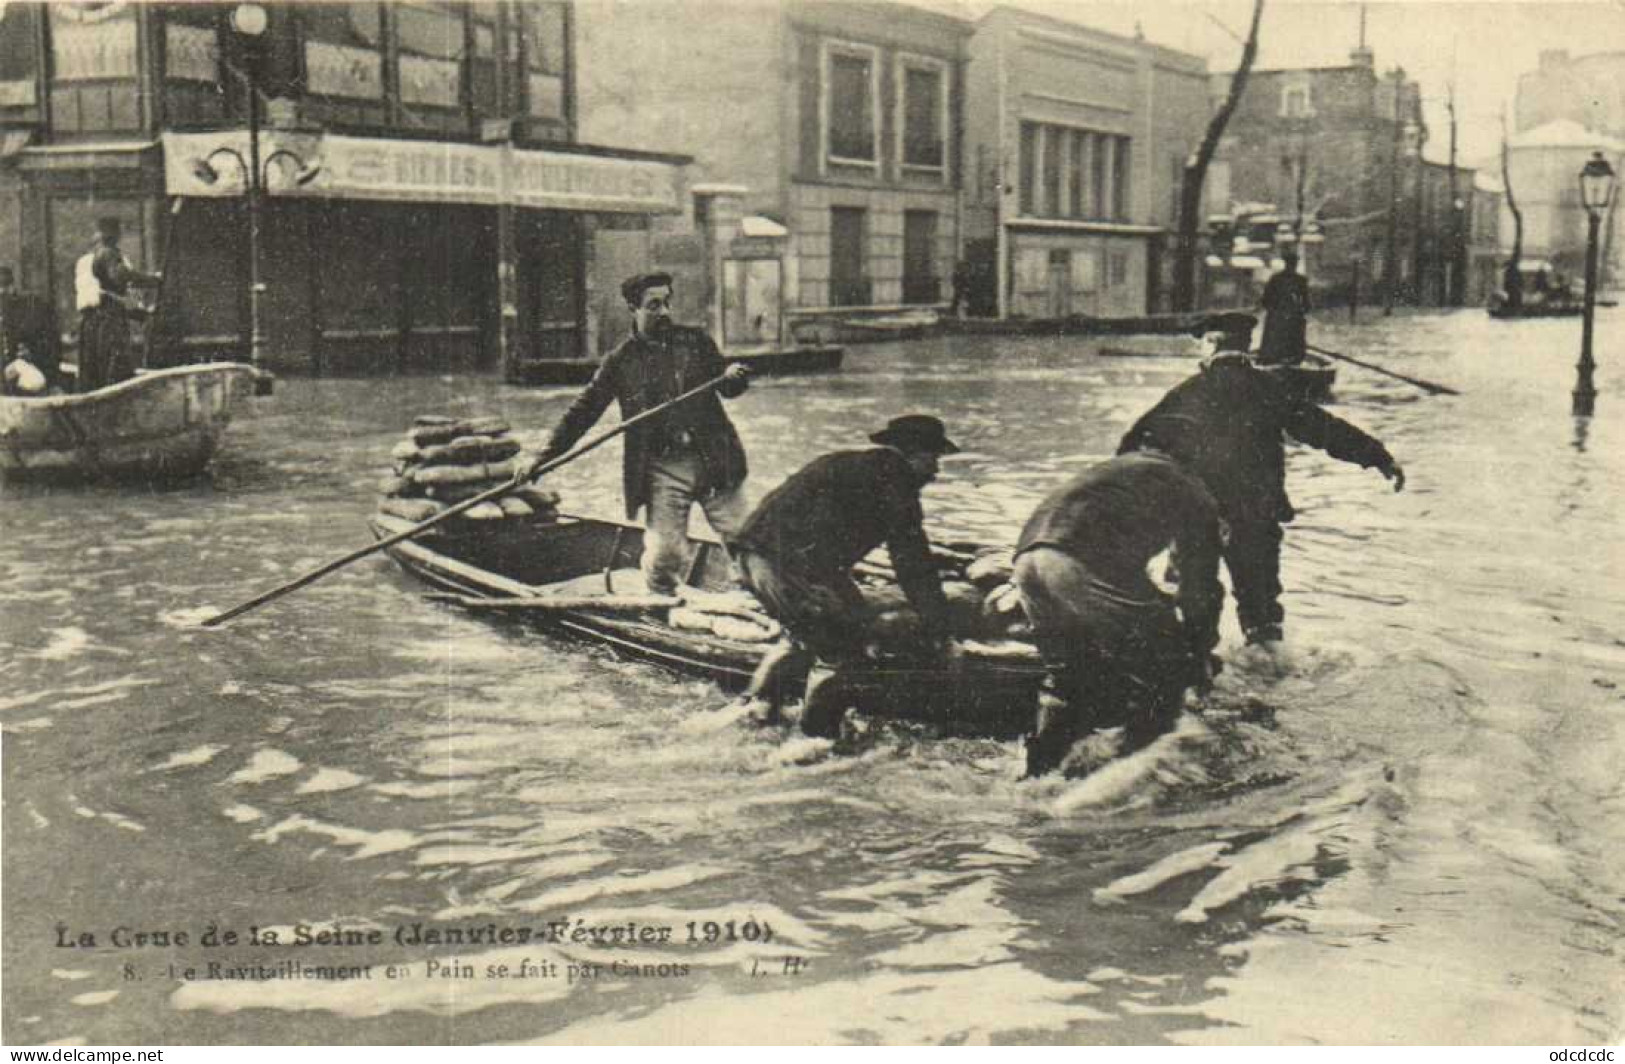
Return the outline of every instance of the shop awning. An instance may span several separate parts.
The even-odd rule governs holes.
[[[278,197],[465,203],[590,212],[677,213],[684,209],[681,166],[656,159],[433,141],[412,141],[271,130],[260,134],[260,153],[270,192]],[[245,171],[231,156],[247,160],[250,142],[245,129],[202,133],[167,133],[163,136],[166,189],[171,196],[234,197],[244,193]],[[295,181],[302,164],[321,168],[306,184]]]

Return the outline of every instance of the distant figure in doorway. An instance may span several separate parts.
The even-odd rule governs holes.
[[[107,217],[97,220],[98,243],[77,261],[75,271],[76,305],[81,314],[78,363],[80,391],[92,391],[133,377],[135,371],[130,322],[144,316],[146,312],[131,295],[132,287],[157,287],[162,275],[135,270],[120,248],[121,224],[117,218]]]
[[[42,297],[23,292],[17,287],[13,268],[0,265],[0,366],[4,371],[3,393],[14,395],[43,395],[60,388],[62,384],[56,321],[48,301]]]
[[[949,311],[951,317],[962,318],[968,314],[972,279],[972,271],[969,262],[963,258],[955,263],[951,277],[952,299]]]
[[[621,290],[633,319],[633,333],[608,355],[554,429],[546,447],[529,465],[526,478],[543,463],[566,453],[594,425],[613,400],[624,421],[723,375],[726,379],[715,390],[697,396],[627,430],[624,441],[623,487],[627,516],[633,519],[641,508],[648,506],[642,566],[651,593],[670,594],[678,588],[689,556],[688,524],[692,507],[698,503],[720,538],[730,543],[750,510],[742,488],[747,472],[744,448],[717,395],[733,398],[747,390],[749,371],[744,365],[726,366],[717,346],[705,332],[671,321],[672,277],[666,273],[646,273],[625,280]]]
[[[1308,280],[1295,270],[1300,259],[1297,250],[1290,247],[1282,252],[1283,268],[1269,279],[1262,294],[1261,304],[1267,315],[1257,361],[1264,365],[1297,365],[1304,361],[1306,354],[1306,325],[1311,302]]]

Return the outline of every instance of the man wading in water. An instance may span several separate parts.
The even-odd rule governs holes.
[[[1198,373],[1175,387],[1134,425],[1120,443],[1119,454],[1151,449],[1167,453],[1197,477],[1213,496],[1230,531],[1224,555],[1242,629],[1249,644],[1272,643],[1283,639],[1280,573],[1281,526],[1296,515],[1286,493],[1284,435],[1322,450],[1334,458],[1377,470],[1402,491],[1405,473],[1379,440],[1308,401],[1293,397],[1279,382],[1250,362],[1247,353],[1256,318],[1244,313],[1225,313],[1207,317],[1195,328],[1210,353]]]

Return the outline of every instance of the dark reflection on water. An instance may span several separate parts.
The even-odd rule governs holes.
[[[1548,322],[1494,323],[1466,314],[1327,328],[1319,342],[1462,388],[1462,399],[1430,399],[1397,382],[1343,367],[1336,410],[1385,437],[1411,476],[1407,492],[1309,451],[1292,457],[1292,493],[1301,513],[1285,548],[1290,644],[1277,658],[1245,653],[1226,621],[1228,668],[1212,708],[1142,755],[1082,784],[1018,783],[1019,747],[875,726],[849,757],[798,736],[728,725],[709,686],[433,606],[388,563],[371,559],[214,632],[193,622],[358,545],[389,449],[416,412],[502,412],[536,441],[571,396],[466,378],[290,382],[238,426],[210,481],[169,490],[0,488],[5,816],[5,1037],[12,1042],[475,1042],[512,1040],[999,1041],[1408,1041],[1561,1042],[1619,1037],[1620,687],[1625,681],[1617,498],[1625,476],[1619,430],[1604,417],[1562,433],[1565,334]],[[940,413],[966,451],[926,493],[938,535],[1007,540],[1048,486],[1112,451],[1126,424],[1193,365],[1170,357],[1097,358],[1090,342],[965,338],[852,349],[843,374],[759,382],[731,407],[750,451],[757,490],[910,409]],[[589,926],[767,923],[772,943],[395,945],[395,927],[527,926],[580,918]],[[383,946],[109,948],[113,927],[199,930],[379,929]],[[619,464],[613,446],[557,474],[569,510],[617,513]],[[370,981],[181,979],[185,972],[287,962],[374,966]],[[57,923],[98,935],[94,949],[57,948]]]

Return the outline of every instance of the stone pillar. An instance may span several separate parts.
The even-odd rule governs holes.
[[[708,332],[721,345],[724,336],[723,307],[724,286],[723,262],[730,244],[739,233],[741,221],[745,214],[744,201],[748,189],[739,185],[706,184],[694,186],[691,191],[695,201],[694,215],[703,247],[705,325]]]
[[[599,343],[602,326],[596,307],[599,295],[599,280],[596,275],[596,243],[599,219],[593,214],[584,213],[577,216],[578,251],[580,256],[579,274],[581,285],[580,304],[584,318],[583,338],[581,355],[596,358],[603,353]]]

